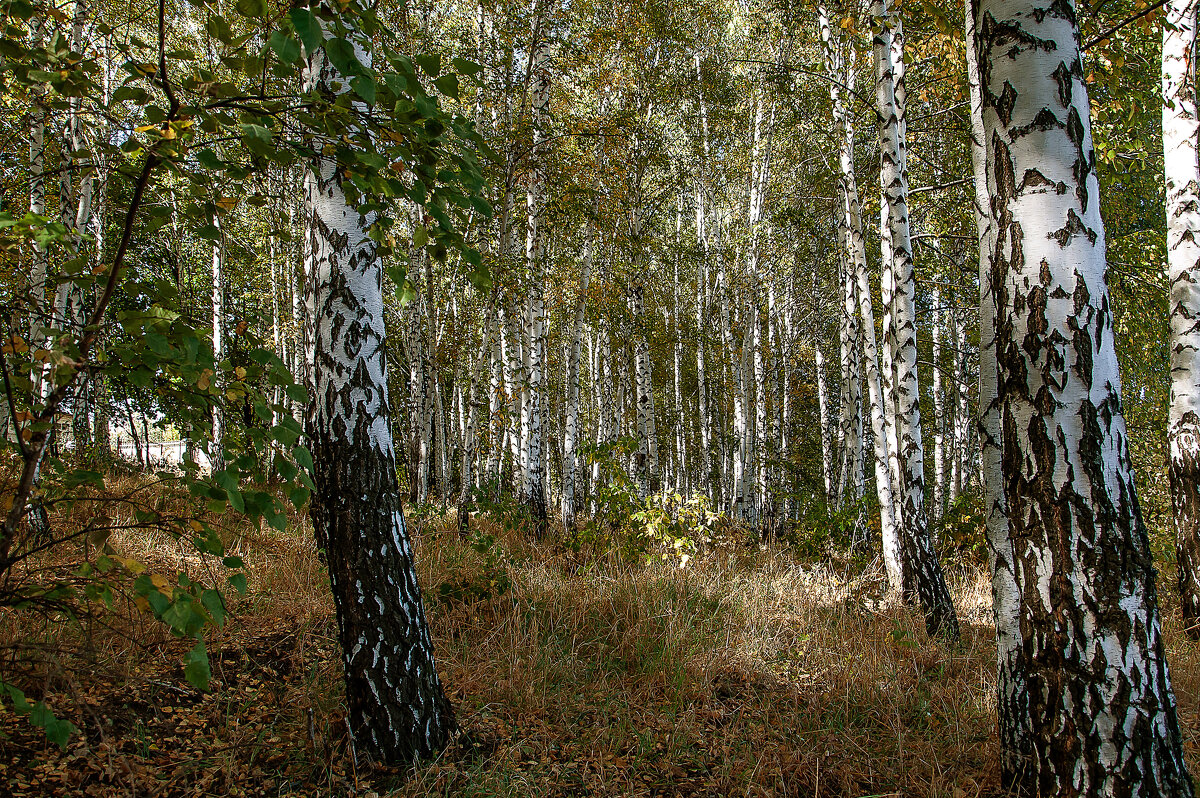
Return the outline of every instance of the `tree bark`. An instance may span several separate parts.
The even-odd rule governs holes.
[[[307,305],[314,326],[311,353],[314,368],[312,397],[306,427],[314,462],[315,491],[310,509],[318,541],[325,547],[342,649],[350,727],[361,750],[386,764],[404,764],[440,751],[455,727],[453,712],[439,681],[401,505],[390,426],[381,260],[366,231],[372,221],[347,204],[337,163],[332,157],[318,155],[304,181],[308,228]],[[331,91],[335,81],[345,91],[348,85],[319,50],[310,57],[305,74],[305,89]],[[360,61],[366,56],[356,41]]]
[[[1175,0],[1168,4],[1162,44],[1163,140],[1166,194],[1167,243],[1170,286],[1169,306],[1171,387],[1168,420],[1168,468],[1176,541],[1180,603],[1185,632],[1193,639],[1200,639],[1200,164],[1197,152],[1200,124],[1197,111],[1195,56],[1197,41],[1197,0]]]
[[[1011,546],[1014,578],[997,568],[996,591],[1015,589],[1015,607],[996,612],[1002,657],[1011,651],[1024,684],[1020,695],[1000,694],[1003,786],[1025,795],[1192,795],[1163,646],[1148,540],[1136,496],[1121,403],[1110,300],[1105,280],[1105,243],[1076,10],[1071,0],[976,0],[973,40],[981,70],[987,177],[994,232],[989,279],[996,330],[1001,467],[1008,520],[1007,538],[994,547],[1003,554]],[[1021,687],[1001,678],[1000,690]]]

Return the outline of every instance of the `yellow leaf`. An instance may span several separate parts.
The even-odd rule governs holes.
[[[28,346],[24,340],[18,335],[13,335],[4,345],[0,350],[4,354],[14,354],[28,351]]]

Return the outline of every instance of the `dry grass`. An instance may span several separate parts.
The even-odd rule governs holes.
[[[881,574],[797,561],[785,550],[747,548],[710,552],[681,569],[665,564],[631,564],[614,557],[593,558],[532,544],[525,536],[479,521],[496,542],[481,552],[429,522],[417,537],[418,560],[442,673],[464,731],[440,758],[406,773],[369,770],[352,756],[346,733],[336,643],[325,577],[303,519],[289,535],[226,530],[251,569],[252,591],[237,607],[237,620],[210,638],[214,675],[211,691],[201,695],[183,682],[179,659],[186,646],[134,611],[118,616],[115,630],[90,629],[88,667],[41,667],[32,692],[41,692],[84,729],[62,753],[6,713],[0,713],[0,782],[14,795],[368,794],[479,796],[869,795],[958,796],[996,793],[992,646],[987,579],[977,565],[952,572],[953,589],[964,627],[963,643],[953,648],[926,640],[919,617],[881,601]],[[1190,758],[1196,771],[1200,652],[1169,620],[1166,631]],[[113,539],[119,548],[164,570],[208,568],[167,538],[126,534]],[[0,618],[0,642],[78,646],[83,636],[9,614]]]

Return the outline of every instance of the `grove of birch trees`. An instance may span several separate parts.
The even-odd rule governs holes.
[[[0,579],[89,529],[57,526],[48,515],[122,458],[182,475],[191,496],[285,528],[286,501],[309,514],[333,593],[351,733],[366,755],[393,764],[437,755],[458,727],[438,670],[405,514],[452,514],[463,537],[483,517],[512,517],[545,547],[619,546],[617,530],[631,517],[699,518],[704,531],[660,539],[684,568],[718,528],[738,530],[742,546],[839,545],[882,573],[891,600],[917,608],[929,636],[952,644],[963,632],[946,565],[973,548],[988,553],[996,630],[1001,784],[1018,795],[1192,795],[1163,640],[1152,538],[1167,529],[1183,619],[1190,636],[1200,623],[1200,274],[1200,171],[1195,71],[1197,2],[968,0],[965,6],[864,0],[421,1],[401,4],[163,1],[143,7],[81,0],[2,0],[0,304],[4,309],[5,522],[0,530]],[[224,617],[204,584],[183,583],[167,605],[139,594],[178,635],[195,639],[195,674],[208,667],[202,630]],[[242,566],[201,523],[158,515],[144,523],[172,525],[234,572]],[[151,437],[180,445],[174,464],[152,464]]]

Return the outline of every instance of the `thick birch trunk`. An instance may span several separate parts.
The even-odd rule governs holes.
[[[1015,589],[1015,606],[996,605],[1001,657],[1014,656],[1017,681],[1000,680],[1000,689],[1018,689],[1020,694],[1000,694],[1003,785],[1026,795],[1192,795],[1163,647],[1149,546],[1135,491],[1123,418],[1109,294],[1105,281],[1105,246],[1088,104],[1073,2],[978,0],[973,37],[981,69],[987,176],[994,231],[989,278],[997,357],[1000,460],[1009,525],[994,547],[1002,560],[1012,548],[1013,579],[998,561],[995,586],[998,594]]]
[[[350,727],[361,750],[388,764],[402,764],[440,751],[455,727],[453,712],[438,679],[399,494],[389,416],[382,264],[366,231],[371,221],[347,204],[335,160],[320,155],[305,176],[305,202],[308,220],[307,306],[313,324],[312,353],[314,389],[306,427],[314,462],[313,524],[319,542],[325,547],[342,649]],[[306,89],[346,84],[319,51],[310,58],[305,74]]]

